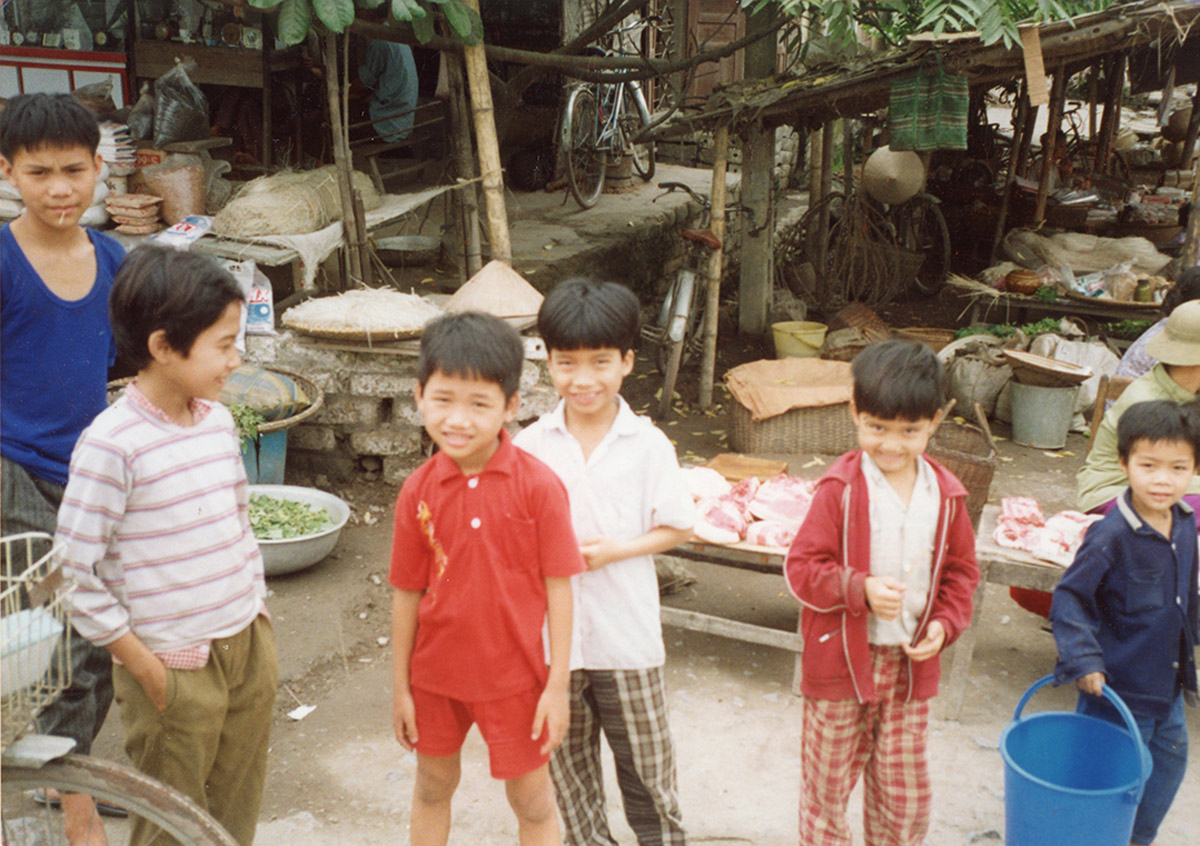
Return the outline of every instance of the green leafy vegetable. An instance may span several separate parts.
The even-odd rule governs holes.
[[[250,443],[258,441],[258,427],[266,421],[262,414],[256,410],[244,404],[233,404],[229,408],[239,435],[239,447],[244,450]]]
[[[1053,303],[1057,301],[1058,297],[1058,291],[1053,287],[1042,285],[1034,292],[1034,297],[1037,301],[1045,303]]]
[[[283,500],[264,495],[252,495],[249,504],[249,518],[255,537],[260,540],[275,540],[313,535],[332,527],[333,521],[327,509],[291,500]]]
[[[1155,322],[1150,320],[1126,319],[1121,321],[1103,324],[1101,328],[1107,335],[1120,338],[1135,339],[1145,332]]]

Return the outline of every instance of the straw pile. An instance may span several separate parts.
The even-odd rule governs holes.
[[[342,208],[335,170],[332,165],[311,171],[287,172],[258,178],[250,182],[214,217],[213,231],[218,234],[236,237],[251,237],[265,235],[295,235],[315,232],[342,218]],[[377,208],[382,200],[367,175],[354,170],[351,181],[352,189],[360,193],[365,211]]]

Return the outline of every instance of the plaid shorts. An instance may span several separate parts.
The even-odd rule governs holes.
[[[803,709],[802,756],[802,786],[800,808],[800,843],[809,846],[850,846],[852,841],[846,819],[847,800],[861,774],[864,782],[864,830],[866,846],[920,846],[928,830],[932,795],[926,754],[929,716],[928,700],[904,702],[901,697],[907,688],[908,662],[900,647],[870,647],[876,701],[861,704],[853,700],[825,700],[805,698]]]
[[[550,769],[568,846],[617,846],[608,826],[601,763],[600,734],[602,730],[614,757],[626,817],[641,846],[664,844],[683,846],[686,841],[679,805],[674,748],[669,731],[662,667],[638,670],[576,670],[571,673],[570,687],[571,717],[566,739],[551,757]]]

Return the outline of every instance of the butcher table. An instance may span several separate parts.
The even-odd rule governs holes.
[[[984,508],[976,541],[976,553],[982,577],[974,595],[974,620],[980,619],[987,583],[1050,592],[1057,583],[1064,568],[1018,551],[1001,547],[991,540],[999,508],[990,504]],[[662,606],[661,621],[666,625],[784,649],[796,653],[791,691],[798,695],[801,675],[802,638],[798,631],[792,632],[692,611]],[[785,554],[783,550],[746,544],[723,545],[692,541],[670,551],[670,556],[782,577]],[[943,683],[936,704],[937,715],[944,719],[957,719],[965,695],[978,627],[972,624],[943,656]]]

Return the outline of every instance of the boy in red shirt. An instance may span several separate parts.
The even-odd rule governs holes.
[[[504,321],[477,312],[443,316],[425,327],[422,335],[415,400],[426,430],[440,451],[408,477],[397,500],[392,563],[394,675],[393,723],[398,741],[419,756],[409,834],[413,844],[446,844],[449,835],[452,797],[460,776],[460,747],[473,722],[488,745],[492,777],[506,781],[507,798],[517,817],[521,844],[560,844],[558,822],[547,766],[550,752],[561,743],[569,720],[568,665],[572,620],[570,576],[586,570],[571,523],[566,491],[552,469],[513,445],[503,426],[515,418],[524,350],[520,337]],[[548,620],[550,667],[546,666],[541,627]]]
[[[928,347],[906,341],[888,341],[868,347],[854,360],[852,413],[861,449],[844,454],[821,479],[809,513],[788,554],[784,572],[790,589],[802,605],[802,691],[804,701],[800,843],[827,846],[851,846],[846,811],[849,795],[861,775],[864,781],[864,833],[867,846],[920,846],[929,828],[931,796],[926,750],[930,700],[936,693],[940,670],[938,654],[970,624],[973,591],[979,579],[972,527],[965,506],[966,490],[954,476],[922,453],[942,416],[942,367]]]

